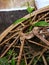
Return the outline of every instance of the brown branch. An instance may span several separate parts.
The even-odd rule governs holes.
[[[49,12],[47,13],[43,16],[37,20],[37,22],[41,20],[49,14]]]
[[[0,35],[0,42],[5,38],[8,33],[20,24],[21,22],[15,25],[13,24],[8,28],[1,34]],[[42,8],[33,12],[32,14],[31,12],[31,17],[32,17],[36,14],[34,13],[38,14],[49,11],[49,6]],[[23,18],[29,19],[30,18],[29,14],[24,17]],[[24,21],[23,20],[23,22],[24,22]]]
[[[37,30],[38,32],[38,30],[34,28],[33,30],[33,34],[39,38],[41,40],[48,46],[49,46],[49,40],[48,42],[45,38],[38,34]]]
[[[3,41],[0,45],[1,46],[11,39],[12,38],[17,35],[19,34],[17,33],[14,34],[9,38]]]
[[[9,46],[4,52],[5,53],[1,54],[0,58],[3,57],[12,46],[14,43],[15,45],[15,43],[19,37],[19,35]]]
[[[17,48],[21,48],[21,46],[13,46],[11,47]],[[24,46],[25,49],[26,47],[26,49],[30,47],[26,46]]]
[[[44,48],[37,59],[37,61],[32,65],[36,65],[38,61],[45,51],[48,51],[46,50],[48,49]]]
[[[44,62],[44,65],[48,65],[46,60],[43,54],[42,57],[42,58]]]
[[[24,51],[23,50],[24,55],[25,63],[27,65],[27,59]]]
[[[43,47],[47,49],[49,49],[49,47],[41,44],[34,41],[28,40],[29,42],[37,45]]]
[[[18,57],[17,64],[15,65],[20,65],[22,55],[24,46],[24,40],[25,40],[23,36],[21,36],[21,31],[20,33],[20,37],[21,45],[20,52]]]
[[[39,52],[35,54],[30,61],[28,65],[31,65],[35,57],[39,55],[41,53]]]

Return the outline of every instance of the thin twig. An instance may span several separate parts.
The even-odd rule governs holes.
[[[48,65],[46,60],[43,54],[42,57],[42,58],[44,62],[44,65]]]
[[[5,53],[1,54],[0,58],[4,56],[11,47],[14,43],[15,45],[15,43],[19,37],[19,35],[9,46],[4,52]]]
[[[25,40],[23,36],[21,38],[20,36],[21,46],[19,56],[18,55],[18,60],[16,65],[20,65],[22,55],[24,46],[24,40]]]
[[[11,39],[12,38],[17,35],[19,34],[17,33],[14,34],[9,38],[3,41],[0,45],[1,46]]]
[[[25,63],[27,65],[27,61],[26,56],[24,51],[23,50],[24,55]]]
[[[37,20],[37,22],[44,18],[45,17],[49,14],[49,12],[47,13],[43,16]]]
[[[49,46],[49,40],[48,42],[45,38],[38,34],[37,29],[34,28],[33,33],[33,34],[41,40],[48,46]]]
[[[45,48],[49,49],[49,47],[41,44],[34,41],[28,40],[29,42],[37,45]]]
[[[35,57],[39,55],[40,53],[41,52],[37,53],[33,56],[28,65],[31,65]]]
[[[40,54],[40,55],[37,59],[37,61],[32,65],[36,65],[38,61],[43,54],[47,49],[45,47]]]

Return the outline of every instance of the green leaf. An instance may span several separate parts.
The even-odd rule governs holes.
[[[30,26],[29,29],[29,31],[31,31],[33,26]]]
[[[49,24],[45,21],[40,21],[36,23],[32,26],[49,26]]]
[[[6,53],[9,55],[12,55],[13,51],[14,50],[10,50]]]
[[[29,6],[27,9],[28,13],[31,13],[35,8]]]
[[[26,65],[24,59],[23,59],[20,64],[21,65]]]
[[[26,18],[21,18],[17,20],[12,24],[17,24],[22,22],[26,20]]]
[[[11,63],[11,65],[15,65],[15,61],[14,58],[12,58]]]
[[[7,62],[9,61],[5,58],[7,57],[2,57],[4,58],[0,58],[0,65],[11,65]]]

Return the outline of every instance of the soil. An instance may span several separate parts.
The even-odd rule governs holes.
[[[26,10],[21,10],[23,11],[12,11],[4,12],[0,12],[0,34],[8,27],[16,20],[28,14]]]

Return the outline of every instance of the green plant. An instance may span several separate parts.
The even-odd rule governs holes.
[[[7,58],[5,57],[1,58],[0,59],[0,65],[10,65],[8,62]]]
[[[17,52],[16,54],[13,48],[13,50],[10,49],[7,53],[8,56],[13,56],[13,57],[17,56]]]
[[[10,50],[6,53],[9,55],[12,55],[13,51],[14,50]]]
[[[35,8],[29,6],[29,2],[27,2],[28,6],[27,11],[30,15],[30,22],[32,20],[31,17],[31,13]],[[26,18],[21,18],[17,20],[12,24],[18,24],[28,19]]]
[[[14,57],[12,58],[10,63],[8,63],[8,59],[5,57],[1,58],[0,59],[0,65],[15,65],[15,62]]]
[[[29,14],[30,12],[30,16],[31,14],[34,10],[36,8],[28,6],[27,10],[28,12]]]
[[[40,22],[36,22],[33,26],[49,26],[49,24],[45,21],[38,21]]]
[[[11,65],[16,65],[14,58],[12,58],[11,61]]]
[[[21,65],[26,65],[24,59],[23,59],[20,64]]]
[[[33,26],[32,26],[31,22],[32,24],[31,13],[36,9],[34,7],[30,7],[29,2],[27,2],[28,7],[27,10],[27,11],[30,15],[30,21],[29,21],[31,25],[29,28],[29,31],[31,31]]]
[[[37,26],[37,27],[40,26],[49,26],[49,24],[47,22],[43,21],[39,21],[35,23],[32,25],[31,12],[32,13],[35,9],[36,8],[30,7],[29,2],[27,2],[28,8],[27,6],[27,11],[30,15],[30,21],[29,21],[31,24],[30,29],[29,27],[29,31],[31,31],[33,27],[34,25],[34,27]],[[17,20],[13,23],[15,24],[18,24],[28,19],[25,18],[21,18]]]
[[[27,6],[27,11],[31,16],[31,13],[36,9],[34,7],[30,7],[29,1],[28,3],[27,1],[28,8]]]
[[[12,24],[18,24],[26,20],[26,18],[21,18],[17,20]]]

